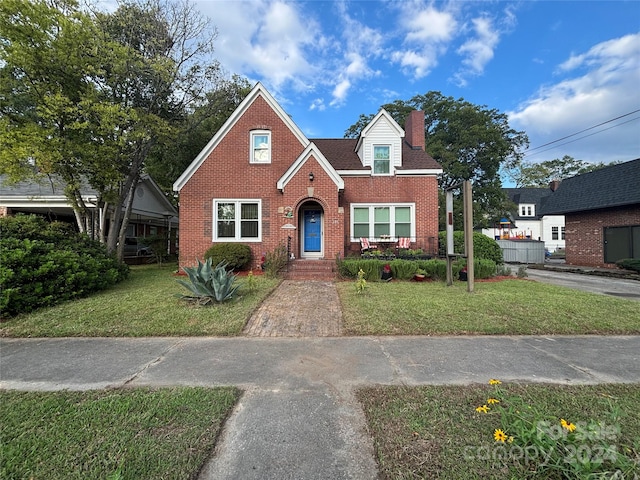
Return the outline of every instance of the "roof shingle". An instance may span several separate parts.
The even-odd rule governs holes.
[[[545,215],[554,214],[562,214],[629,205],[640,204],[640,159],[605,167],[595,171],[579,175],[563,180],[557,190],[547,200],[543,206],[541,213]]]
[[[363,167],[362,163],[355,150],[358,139],[310,139],[318,148],[336,170],[370,170],[369,168]],[[441,169],[441,165],[422,149],[413,149],[405,142],[403,142],[402,155],[402,166],[398,170],[431,169]]]

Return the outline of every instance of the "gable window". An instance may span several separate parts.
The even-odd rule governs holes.
[[[251,132],[250,140],[251,142],[251,154],[250,163],[271,163],[271,131],[257,130]]]
[[[373,204],[369,205],[361,204],[352,204],[351,209],[351,222],[352,242],[361,237],[379,239],[382,237],[396,239],[402,237],[415,237],[415,204]]]
[[[558,240],[559,238],[559,227],[555,226],[553,226],[551,230],[552,230],[552,240]]]
[[[373,157],[373,174],[380,175],[386,175],[390,174],[390,146],[386,145],[382,146],[378,145],[373,147],[374,154]]]
[[[213,241],[261,241],[261,200],[228,200],[214,200],[214,224]]]

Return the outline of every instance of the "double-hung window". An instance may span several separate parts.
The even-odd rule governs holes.
[[[552,240],[558,240],[559,238],[559,228],[558,226],[554,226],[551,228],[552,234]]]
[[[261,200],[233,200],[222,199],[220,200],[214,200],[214,224],[213,241],[237,241],[256,242],[261,241]]]
[[[250,163],[271,163],[271,132],[264,130],[256,130],[251,132],[250,138],[251,146],[251,154]]]
[[[378,175],[390,175],[390,145],[374,145],[373,148],[373,174]]]
[[[521,217],[530,216],[535,216],[535,205],[521,205],[520,208],[520,215]]]
[[[352,204],[351,209],[351,229],[353,242],[360,237],[380,239],[382,237],[396,239],[402,237],[415,237],[415,204]]]

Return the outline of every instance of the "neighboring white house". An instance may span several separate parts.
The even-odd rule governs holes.
[[[516,206],[517,210],[512,212],[508,220],[496,225],[492,228],[482,230],[483,234],[496,239],[526,239],[539,240],[545,242],[545,248],[552,252],[565,248],[565,220],[563,215],[540,215],[541,208],[553,193],[552,188],[505,188],[504,190],[508,197]]]

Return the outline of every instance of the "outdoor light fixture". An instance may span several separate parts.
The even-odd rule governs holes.
[[[312,182],[314,180],[314,176],[313,172],[310,172],[309,175],[309,180]]]

